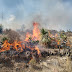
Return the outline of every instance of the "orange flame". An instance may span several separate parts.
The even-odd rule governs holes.
[[[38,27],[39,24],[35,22],[36,23],[33,23],[34,28],[33,31],[33,35],[31,35],[28,31],[26,35],[25,41],[28,41],[31,36],[32,40],[40,40],[40,31]]]
[[[54,36],[49,32],[51,31],[48,31],[49,37],[52,38]]]
[[[12,44],[8,43],[7,39],[6,42],[5,40],[2,48],[1,50],[0,48],[0,52],[2,52],[6,50],[9,50],[10,49],[10,45]]]
[[[55,37],[58,37],[58,34],[55,34]]]
[[[35,51],[36,49],[39,55],[40,53],[40,51],[38,47],[36,46],[35,45]]]
[[[5,50],[10,50],[11,46],[12,46],[13,49],[16,49],[16,51],[23,51],[24,48],[25,50],[25,45],[22,45],[22,42],[20,41],[15,40],[11,45],[8,41],[7,39],[6,42],[5,40],[3,46],[0,50],[0,52],[7,51]],[[39,37],[40,33],[38,26],[38,23],[33,23],[34,28],[33,31],[33,35],[31,35],[31,34],[27,32],[26,37],[23,43],[28,42],[30,37],[31,37],[32,40],[40,40],[40,35]],[[38,51],[38,54],[40,54],[39,48],[36,46],[33,48],[32,49],[31,45],[27,46],[26,47],[32,50],[34,50],[34,49]]]
[[[14,49],[18,50],[19,47],[21,50],[22,51],[23,50],[21,44],[20,40],[19,42],[15,41],[14,42],[12,45],[14,48]]]
[[[33,23],[34,28],[33,31],[33,38],[36,40],[40,40],[40,31],[38,27],[38,23],[34,22],[36,23]]]
[[[28,41],[29,39],[30,36],[31,38],[31,35],[28,31],[26,35],[25,41]]]

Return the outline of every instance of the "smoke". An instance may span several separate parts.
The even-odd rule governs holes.
[[[32,28],[32,24],[34,21],[39,23],[41,27],[43,27],[49,29],[53,29],[57,30],[64,29],[62,30],[72,29],[71,27],[72,21],[71,22],[72,18],[72,6],[70,0],[66,1],[68,0],[64,1],[66,0],[29,0],[31,1],[27,0],[23,0],[23,2],[17,5],[16,6],[15,11],[13,11],[14,15],[13,13],[14,17],[13,15],[14,18],[10,18],[9,21],[12,21],[11,24],[6,24],[5,28],[6,27],[9,27],[13,29],[17,29],[21,27],[23,23],[25,25],[25,29],[31,28],[30,29]],[[9,17],[11,15],[10,13]]]
[[[10,15],[9,20],[8,18],[8,22],[11,22],[15,20],[15,16],[14,15]]]
[[[29,14],[26,18],[27,19],[23,19],[26,20],[23,22],[27,25],[25,26],[29,28],[29,27],[33,25],[30,24],[33,24],[31,23],[35,21],[39,23],[40,23],[41,27],[43,27],[49,29],[53,29],[58,30],[63,29],[64,30],[71,29],[71,27],[72,21],[71,23],[72,15],[72,10],[70,2],[63,2],[63,0],[39,0],[40,2],[39,6],[38,4],[37,6],[38,3],[34,5],[36,5],[34,8],[36,9],[34,13],[33,14]],[[34,3],[36,3],[32,0],[30,0]]]

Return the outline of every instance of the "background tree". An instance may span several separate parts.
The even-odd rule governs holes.
[[[1,23],[0,25],[0,33],[1,35],[3,31],[3,27]]]

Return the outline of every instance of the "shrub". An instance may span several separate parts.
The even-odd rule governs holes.
[[[6,40],[8,40],[8,38],[7,37],[3,37],[1,41],[2,43]]]
[[[50,46],[51,40],[51,38],[50,38],[47,30],[42,28],[41,31],[41,44],[44,44],[42,45],[46,47]]]
[[[6,29],[5,33],[8,37],[9,38],[9,42],[12,43],[16,40],[19,41],[20,40],[20,36],[19,33],[18,33],[15,31],[10,29]]]

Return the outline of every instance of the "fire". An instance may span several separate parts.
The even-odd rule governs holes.
[[[1,46],[4,46],[0,49],[0,53],[1,52],[5,51],[10,50],[11,47],[17,51],[21,51],[20,52],[27,48],[31,49],[32,50],[37,50],[38,54],[40,54],[39,48],[36,46],[32,47],[32,45],[27,45],[25,46],[26,43],[30,43],[30,39],[31,37],[31,41],[35,41],[40,40],[40,36],[38,35],[40,35],[40,31],[38,27],[38,23],[33,23],[34,28],[33,31],[33,35],[32,35],[28,32],[26,33],[26,37],[24,41],[23,42],[19,41],[15,40],[11,45],[8,41],[9,40],[4,41],[3,45]],[[25,44],[23,46],[22,42],[23,43]]]
[[[21,44],[21,42],[20,41],[16,42],[18,41],[14,41],[14,43],[12,45],[14,49],[18,50],[20,47],[21,51],[23,50]]]
[[[32,40],[40,40],[40,31],[38,27],[39,24],[35,22],[33,24],[34,28],[33,31],[33,35],[31,35],[28,31],[26,35],[25,41],[28,41],[31,36]]]
[[[31,36],[31,35],[28,31],[26,35],[25,41],[28,41]]]
[[[58,34],[56,32],[55,37],[58,37]]]
[[[38,47],[36,46],[35,45],[35,51],[36,49],[39,55],[40,53],[40,51]]]
[[[34,22],[36,23],[33,23],[34,28],[33,31],[33,39],[38,40],[40,40],[40,31],[38,27],[38,23]]]
[[[7,39],[6,42],[5,40],[3,46],[0,50],[0,52],[2,52],[6,50],[9,50],[10,48],[10,44],[11,46],[10,42],[9,44]]]
[[[49,37],[52,38],[54,36],[49,32],[51,31],[48,31]]]
[[[60,45],[60,41],[58,41],[57,44]]]

